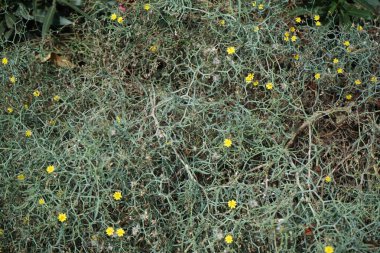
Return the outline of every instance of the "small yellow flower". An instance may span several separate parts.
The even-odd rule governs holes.
[[[151,7],[150,4],[144,4],[144,10],[149,11]]]
[[[33,96],[35,97],[39,97],[41,95],[40,91],[36,90],[33,92]]]
[[[40,205],[44,205],[45,204],[45,200],[42,198],[41,197],[38,201],[39,206]]]
[[[360,85],[362,82],[358,79],[356,79],[354,83],[357,85]]]
[[[150,45],[149,51],[153,53],[156,53],[158,51],[158,47],[156,45],[152,45],[151,47]]]
[[[114,191],[113,197],[116,201],[117,199],[117,201],[122,199],[122,195],[121,191],[116,191],[115,193]]]
[[[255,7],[256,7],[257,4],[255,0],[253,3],[252,1],[252,6]]]
[[[296,60],[299,60],[299,54],[296,54],[292,57]]]
[[[14,111],[12,107],[8,107],[7,110],[8,113],[10,114]]]
[[[285,32],[284,35],[285,37],[289,37],[290,35],[290,33],[289,32]]]
[[[229,234],[225,236],[225,239],[224,239],[227,244],[231,244],[233,242],[233,238],[232,235]]]
[[[338,68],[337,71],[338,74],[342,74],[344,71],[342,68]]]
[[[116,116],[116,120],[117,124],[120,124],[121,122],[121,117],[120,116]]]
[[[320,16],[318,15],[314,15],[314,19],[315,21],[319,21],[320,20]]]
[[[125,233],[125,231],[121,228],[120,228],[116,230],[116,233],[118,237],[122,237]]]
[[[254,77],[254,74],[253,73],[249,73],[245,78],[246,83],[248,84],[252,82]]]
[[[320,79],[321,76],[320,73],[316,73],[314,76],[316,80]]]
[[[330,183],[332,180],[333,179],[329,176],[327,176],[326,175],[325,180],[326,183]]]
[[[290,29],[290,32],[294,33],[296,30],[296,28],[294,27],[290,27],[289,31]]]
[[[61,222],[65,222],[67,219],[67,217],[65,213],[59,213],[58,218],[59,221]]]
[[[297,36],[293,35],[291,38],[291,41],[294,42],[297,40]]]
[[[345,97],[347,101],[348,99],[348,101],[352,99],[352,94],[347,94]]]
[[[263,10],[264,8],[264,4],[259,4],[258,8],[259,10]]]
[[[53,101],[58,102],[60,100],[60,96],[59,95],[55,95],[53,98]]]
[[[253,83],[253,86],[258,86],[259,85],[259,81],[257,80],[256,79]]]
[[[343,43],[346,47],[350,46],[350,42],[348,41],[344,41]]]
[[[321,26],[321,22],[319,21],[317,21],[316,24],[317,27]]]
[[[270,82],[266,84],[266,89],[271,90],[273,89],[273,84]]]
[[[9,79],[9,81],[13,84],[15,84],[17,79],[16,78],[16,77],[12,75]]]
[[[26,138],[27,137],[31,137],[32,135],[32,131],[30,130],[26,130],[25,133]]]
[[[229,55],[232,55],[236,52],[235,47],[228,47],[227,50],[226,50]]]
[[[2,63],[3,65],[7,65],[8,64],[8,60],[5,56],[3,59],[2,57]]]
[[[348,47],[347,48],[346,50],[347,52],[348,53],[352,52],[352,48]]]
[[[357,28],[358,31],[362,31],[363,29],[364,28],[360,25],[358,25]]]
[[[339,63],[339,61],[336,57],[335,59],[334,57],[333,62],[335,64]]]
[[[110,16],[111,21],[112,19],[113,21],[117,19],[117,15],[118,14],[114,13]]]
[[[284,39],[283,37],[284,41],[288,42],[289,41],[289,37],[285,36],[284,35]]]
[[[227,139],[224,140],[224,146],[229,148],[230,147],[232,146],[232,140],[227,138]]]
[[[29,109],[29,106],[26,102],[24,105],[24,109],[27,109],[25,110]]]
[[[222,19],[218,21],[218,24],[221,26],[225,26],[225,20]]]
[[[330,246],[325,246],[324,251],[326,253],[334,253],[334,247]]]
[[[228,203],[228,207],[231,209],[235,209],[237,204],[238,203],[234,200],[229,200]]]
[[[259,26],[255,26],[253,29],[254,32],[258,32],[260,29],[260,27]]]
[[[370,79],[370,80],[372,83],[376,83],[378,79],[377,78],[376,76],[372,76]]]
[[[296,23],[301,23],[301,21],[302,21],[300,17],[296,17],[295,19]]]
[[[25,175],[23,174],[19,174],[17,177],[18,180],[20,181],[24,181],[25,179]]]
[[[49,165],[46,169],[47,173],[50,174],[53,172],[54,172],[55,168],[54,165]]]
[[[117,21],[119,24],[123,23],[124,20],[123,17],[119,17],[118,16]]]
[[[106,229],[106,233],[108,236],[112,236],[114,233],[114,228],[113,227],[109,227]]]

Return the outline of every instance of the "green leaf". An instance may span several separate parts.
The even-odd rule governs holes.
[[[79,13],[88,19],[94,22],[95,22],[95,20],[91,18],[88,14],[84,12],[76,6],[70,2],[69,2],[65,0],[57,0],[59,4],[65,5],[71,8],[75,11]]]
[[[0,22],[0,35],[3,35],[5,31],[6,27],[5,22],[4,20]]]
[[[369,10],[373,13],[379,12],[380,5],[380,1],[376,0],[355,0],[356,4],[357,3],[368,10]]]
[[[305,8],[299,7],[296,8],[288,13],[290,17],[291,16],[298,16],[308,14],[312,13],[311,12],[311,11]]]
[[[364,10],[353,7],[349,6],[351,7],[346,8],[346,13],[351,16],[360,18],[369,19],[373,18],[372,13],[370,11],[366,10]]]
[[[6,12],[5,17],[6,24],[8,28],[13,29],[16,21],[16,17],[12,14],[11,13],[7,13]]]
[[[32,20],[33,18],[34,17],[30,15],[28,10],[25,6],[24,4],[20,3],[19,2],[19,6],[17,10],[16,9],[16,14],[27,20]]]
[[[44,37],[46,36],[49,29],[53,21],[54,16],[56,12],[56,0],[53,0],[53,2],[51,6],[48,10],[45,17],[43,24],[42,31],[42,37]]]

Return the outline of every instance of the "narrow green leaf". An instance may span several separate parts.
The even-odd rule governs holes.
[[[16,21],[16,17],[12,14],[11,13],[7,13],[6,12],[5,17],[6,24],[8,28],[13,29]]]
[[[47,12],[43,23],[42,32],[42,37],[44,37],[46,36],[49,29],[52,23],[54,15],[56,11],[56,0],[53,0],[52,6],[49,8]]]
[[[57,0],[59,4],[65,5],[71,8],[75,11],[79,13],[88,19],[94,22],[96,21],[86,13],[79,8],[73,4],[65,0]]]

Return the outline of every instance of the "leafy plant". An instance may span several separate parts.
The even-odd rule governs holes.
[[[337,21],[342,25],[349,25],[352,21],[356,21],[357,19],[362,18],[368,20],[372,19],[379,15],[380,11],[380,0],[306,0],[299,4],[303,7],[296,8],[295,10],[291,12],[291,15],[300,15],[313,13],[317,13],[322,16],[329,18],[337,16],[336,22]]]
[[[84,16],[89,19],[92,18],[79,8],[82,4],[82,0],[9,0],[2,0],[1,3],[0,26],[0,36],[4,37],[7,41],[12,35],[20,33],[25,26],[25,22],[34,21],[42,24],[42,28],[41,32],[43,37],[48,33],[49,29],[52,25],[57,26],[63,26],[72,24],[72,21],[65,17],[63,13],[64,8],[67,7]]]

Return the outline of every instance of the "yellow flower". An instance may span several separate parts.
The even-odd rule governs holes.
[[[334,247],[330,246],[325,246],[324,251],[326,253],[334,253]]]
[[[225,241],[227,244],[231,244],[233,242],[233,238],[232,235],[229,234],[225,236]]]
[[[289,37],[285,36],[284,35],[284,39],[283,37],[284,41],[289,41]]]
[[[225,26],[225,20],[222,19],[218,21],[218,24],[221,26]]]
[[[119,17],[118,16],[117,21],[119,24],[123,23],[124,20],[123,17]]]
[[[290,35],[290,33],[289,32],[285,32],[284,35],[285,37],[289,37]]]
[[[64,222],[68,219],[67,218],[66,214],[62,213],[59,213],[58,218],[58,219],[60,222]]]
[[[300,17],[296,17],[295,19],[296,23],[301,23],[301,21],[302,21]]]
[[[348,46],[346,50],[348,54],[349,53],[352,52],[352,49],[349,47]]]
[[[358,31],[362,31],[363,29],[364,28],[360,25],[358,25],[357,28]]]
[[[321,76],[320,73],[316,73],[314,76],[316,80],[320,79]]]
[[[44,205],[45,204],[45,200],[42,198],[41,197],[38,201],[39,206],[40,205]]]
[[[338,68],[337,71],[338,74],[342,74],[344,71],[342,68]]]
[[[234,54],[236,50],[235,51],[235,47],[228,47],[227,50],[226,50],[229,55],[233,55]]]
[[[144,10],[149,11],[151,7],[150,4],[144,4]]]
[[[118,237],[122,237],[125,233],[125,231],[121,228],[120,228],[116,230],[116,235],[117,233]]]
[[[229,200],[228,203],[228,207],[231,209],[235,209],[237,204],[238,203],[234,200]]]
[[[21,181],[25,180],[25,175],[23,174],[19,174],[17,177],[18,180]]]
[[[320,20],[320,16],[319,15],[315,15],[314,18],[315,21],[319,21]]]
[[[266,89],[271,90],[273,89],[273,84],[269,82],[269,83],[266,84]]]
[[[360,85],[361,83],[362,82],[358,79],[356,79],[355,82],[356,85]]]
[[[26,111],[29,107],[29,105],[25,103],[24,105],[24,109],[26,109]]]
[[[259,85],[259,81],[257,80],[256,79],[253,83],[253,86],[258,86]]]
[[[224,142],[224,146],[229,148],[230,147],[232,146],[232,140],[230,139],[225,139]]]
[[[299,60],[299,54],[296,54],[292,57],[296,60]]]
[[[53,101],[58,102],[60,100],[60,96],[59,95],[55,95],[53,98]]]
[[[14,111],[12,107],[8,107],[7,110],[7,111],[9,114],[13,112]]]
[[[297,40],[297,36],[293,35],[291,38],[291,41],[294,42]]]
[[[372,76],[370,79],[370,80],[372,83],[376,83],[377,81],[377,77],[376,76]]]
[[[39,92],[41,91],[35,90],[33,93],[34,98],[35,97],[39,97],[41,93]]]
[[[252,6],[255,7],[256,7],[257,3],[256,5],[256,1],[254,1],[253,3],[252,1]]]
[[[260,27],[258,26],[256,26],[253,28],[254,32],[258,32],[260,29]]]
[[[352,94],[348,94],[345,96],[346,100],[351,100],[352,98]]]
[[[350,46],[350,42],[348,41],[344,41],[343,43],[346,47]]]
[[[335,64],[339,63],[339,61],[336,57],[335,59],[334,57],[333,62]]]
[[[296,30],[296,28],[294,27],[290,27],[289,31],[290,29],[290,32],[293,32],[293,34]]]
[[[7,65],[8,64],[8,60],[5,56],[3,59],[2,57],[2,63],[3,65]]]
[[[30,130],[26,130],[25,135],[27,137],[31,137],[32,135],[32,131]]]
[[[113,227],[109,227],[106,229],[106,233],[108,236],[112,236],[114,233],[114,228]]]
[[[264,8],[264,4],[260,4],[258,7],[259,10],[263,10]]]
[[[120,116],[116,116],[116,120],[117,124],[120,124],[121,122],[121,117]]]
[[[16,78],[16,77],[12,75],[9,79],[9,81],[13,84],[15,84],[17,79]]]
[[[53,172],[54,172],[55,168],[54,165],[49,165],[46,169],[47,173],[50,174]]]
[[[155,45],[151,45],[153,46],[150,46],[149,51],[153,53],[156,53],[158,49],[159,48]]]
[[[319,21],[317,21],[316,24],[317,27],[321,26],[321,22]]]
[[[113,13],[110,17],[110,19],[114,21],[115,20],[117,19],[117,14]]]
[[[115,193],[114,191],[113,198],[118,201],[119,200],[121,200],[122,196],[122,195],[121,191],[116,191]]]
[[[326,175],[325,180],[326,183],[330,183],[332,180],[333,179],[329,176],[327,176]]]
[[[252,82],[254,77],[254,74],[253,73],[249,73],[245,78],[246,83],[248,84]]]

